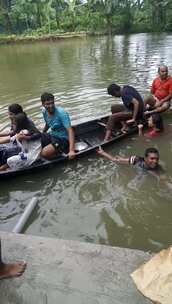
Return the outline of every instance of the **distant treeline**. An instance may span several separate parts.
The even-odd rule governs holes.
[[[114,33],[168,31],[172,31],[172,0],[86,0],[5,0],[0,0],[0,33],[5,34],[39,34],[37,35],[56,32],[66,32],[87,31],[92,33],[96,32],[107,33]]]

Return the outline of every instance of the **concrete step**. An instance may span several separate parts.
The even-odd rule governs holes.
[[[8,261],[25,260],[27,263],[27,268],[24,274],[19,278],[3,280],[0,281],[0,304],[84,304],[147,304],[151,302],[142,296],[137,290],[130,276],[135,269],[150,258],[149,254],[138,250],[134,250],[84,243],[73,241],[45,238],[11,233],[0,232],[0,236],[2,240],[2,244],[3,260]]]

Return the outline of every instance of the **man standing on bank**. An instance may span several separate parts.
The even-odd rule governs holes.
[[[143,121],[144,105],[143,100],[141,96],[137,90],[134,87],[126,85],[122,87],[114,83],[110,85],[109,85],[107,89],[109,95],[113,96],[114,97],[121,97],[122,101],[123,101],[123,105],[116,104],[111,107],[112,114],[109,118],[106,128],[106,132],[104,140],[109,140],[111,136],[113,130],[116,124],[120,122],[123,126],[121,130],[122,132],[126,131],[128,123],[129,124],[138,124],[142,122]]]
[[[145,113],[145,115],[149,115],[155,113],[160,113],[165,111],[169,109],[171,104],[172,92],[172,78],[168,73],[168,67],[165,65],[161,65],[158,69],[158,77],[153,80],[151,88],[151,94],[153,94],[144,99],[145,109],[149,109]]]
[[[48,130],[48,134],[50,138],[50,143],[43,148],[41,154],[41,156],[47,159],[51,159],[56,156],[57,153],[61,152],[68,153],[68,155],[69,159],[73,159],[75,157],[74,138],[74,133],[68,113],[61,107],[55,105],[54,97],[55,96],[50,93],[46,93],[42,94],[41,99],[43,107],[43,117],[45,122],[45,126],[44,127],[43,132],[47,132]]]

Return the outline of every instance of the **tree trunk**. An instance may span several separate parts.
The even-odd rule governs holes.
[[[42,27],[41,16],[41,11],[39,3],[37,3],[37,23],[39,27]]]
[[[3,14],[4,20],[4,26],[5,32],[9,32],[8,33],[12,32],[12,26],[10,18],[8,12],[4,12]]]
[[[12,26],[11,21],[9,16],[9,12],[11,7],[11,1],[5,0],[0,0],[0,6],[2,11],[2,15],[4,19],[4,26],[5,32],[12,32]]]
[[[59,21],[57,9],[56,10],[56,22],[57,28],[60,28],[60,22]]]
[[[112,35],[112,26],[111,19],[110,15],[107,14],[106,17],[107,23],[108,35]]]

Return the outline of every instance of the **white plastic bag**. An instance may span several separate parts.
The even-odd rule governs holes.
[[[140,267],[135,271],[131,275],[131,276],[135,283],[139,291],[140,291],[148,298],[158,304],[172,304],[172,245],[168,249],[164,250],[157,254],[153,257],[145,264]]]

